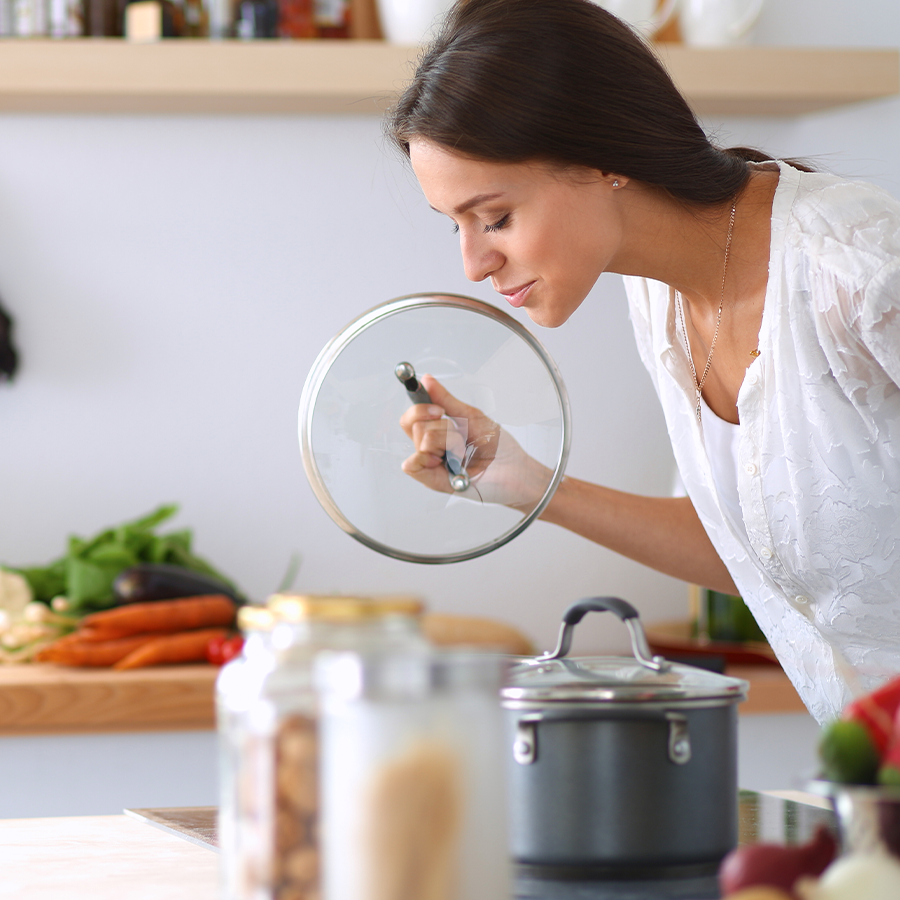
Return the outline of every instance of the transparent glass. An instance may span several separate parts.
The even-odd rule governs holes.
[[[320,900],[319,869],[319,711],[313,675],[315,658],[325,649],[378,649],[391,652],[426,653],[427,645],[415,616],[392,615],[345,622],[310,621],[276,622],[272,628],[246,631],[243,654],[223,667],[216,686],[220,773],[218,834],[221,854],[222,896],[228,900]]]
[[[499,547],[523,531],[546,506],[562,479],[569,448],[569,405],[562,379],[545,349],[518,321],[499,309],[471,298],[452,295],[413,295],[378,306],[353,321],[324,348],[306,379],[300,406],[299,433],[304,469],[319,501],[335,522],[355,539],[384,554],[415,563],[450,563],[476,557]],[[479,411],[492,423],[489,430],[497,439],[495,454],[463,490],[430,490],[403,472],[402,465],[414,448],[398,422],[411,402],[427,402],[420,396],[413,400],[395,370],[405,362],[417,376],[431,374],[458,400]],[[485,438],[485,420],[448,419],[463,465],[492,442]]]

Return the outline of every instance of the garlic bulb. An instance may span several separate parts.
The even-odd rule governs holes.
[[[900,895],[900,861],[886,852],[878,852],[854,854],[841,857],[829,866],[818,880],[805,879],[794,888],[802,900],[885,900],[896,900]]]

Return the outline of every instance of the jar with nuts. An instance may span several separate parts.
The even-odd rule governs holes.
[[[429,651],[421,630],[422,603],[407,597],[359,597],[276,594],[263,606],[246,606],[239,611],[239,624],[246,640],[241,655],[224,666],[217,680],[216,697],[219,738],[220,798],[218,831],[221,854],[222,896],[228,900],[317,900],[321,897],[319,829],[320,799],[319,776],[319,708],[314,679],[315,659],[324,651],[380,651],[418,654]]]

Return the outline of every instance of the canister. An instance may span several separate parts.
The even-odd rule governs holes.
[[[217,724],[219,733],[220,801],[218,830],[221,855],[222,896],[228,900],[318,900],[320,893],[319,707],[313,676],[316,657],[324,650],[380,650],[390,653],[426,653],[428,645],[420,630],[421,601],[407,597],[320,596],[276,594],[263,606],[247,606],[239,612],[239,624],[246,637],[242,654],[222,668],[216,684]]]

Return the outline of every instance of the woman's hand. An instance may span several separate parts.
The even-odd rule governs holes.
[[[470,480],[470,487],[460,494],[468,498],[506,505],[527,512],[534,508],[544,495],[552,478],[552,471],[527,455],[518,443],[495,422],[478,409],[462,402],[452,395],[431,375],[423,375],[420,380],[431,398],[432,404],[417,404],[409,408],[401,418],[400,424],[413,442],[416,451],[403,462],[403,471],[431,489],[437,491],[453,493],[444,459],[445,454],[460,461]]]

